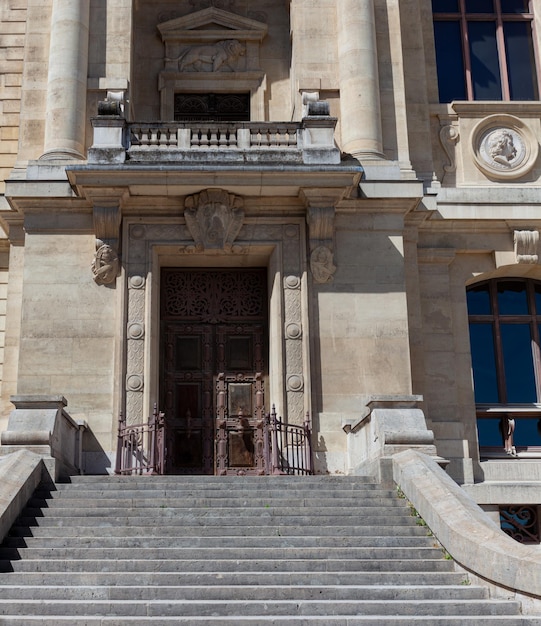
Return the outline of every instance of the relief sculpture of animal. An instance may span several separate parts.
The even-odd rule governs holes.
[[[225,40],[209,45],[198,45],[189,47],[178,59],[179,72],[196,72],[205,71],[209,72],[226,71],[235,71],[238,58],[245,55],[245,47],[237,40]]]

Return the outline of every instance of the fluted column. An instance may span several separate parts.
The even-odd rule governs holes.
[[[47,93],[44,151],[43,159],[83,159],[85,151],[86,104],[88,61],[90,0],[53,0]]]
[[[382,158],[382,136],[375,23],[373,0],[338,0],[337,5],[341,122],[342,150],[360,159],[373,158]]]

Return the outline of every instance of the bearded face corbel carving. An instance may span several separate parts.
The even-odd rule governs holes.
[[[91,267],[94,280],[98,285],[110,285],[114,283],[118,275],[120,266],[120,261],[117,253],[113,246],[109,245],[98,239],[96,242],[96,250],[94,259]]]
[[[194,240],[196,251],[200,252],[205,250],[214,249],[232,252],[234,242],[244,222],[243,199],[222,189],[210,189],[186,198],[184,215],[188,229]]]

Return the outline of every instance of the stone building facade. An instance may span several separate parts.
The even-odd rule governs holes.
[[[324,0],[0,0],[2,44],[0,157],[2,242],[0,254],[2,370],[0,429],[13,434],[16,413],[60,406],[75,424],[85,421],[80,463],[84,472],[107,472],[114,467],[118,415],[134,424],[145,420],[156,402],[176,429],[169,448],[171,467],[183,467],[182,454],[214,471],[212,435],[218,374],[236,369],[261,378],[265,405],[295,424],[311,415],[316,472],[348,473],[372,470],[377,458],[413,445],[447,460],[449,473],[489,509],[499,503],[536,504],[525,483],[541,479],[540,380],[541,271],[538,253],[541,199],[539,71],[540,17],[528,0]],[[6,434],[2,446],[20,444],[25,437]],[[510,497],[503,480],[525,484]]]

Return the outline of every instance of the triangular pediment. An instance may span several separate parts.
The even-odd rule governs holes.
[[[196,39],[203,35],[211,35],[217,37],[234,37],[245,40],[262,40],[267,32],[267,24],[214,7],[210,7],[160,24],[158,28],[164,41],[181,40],[187,41]]]

